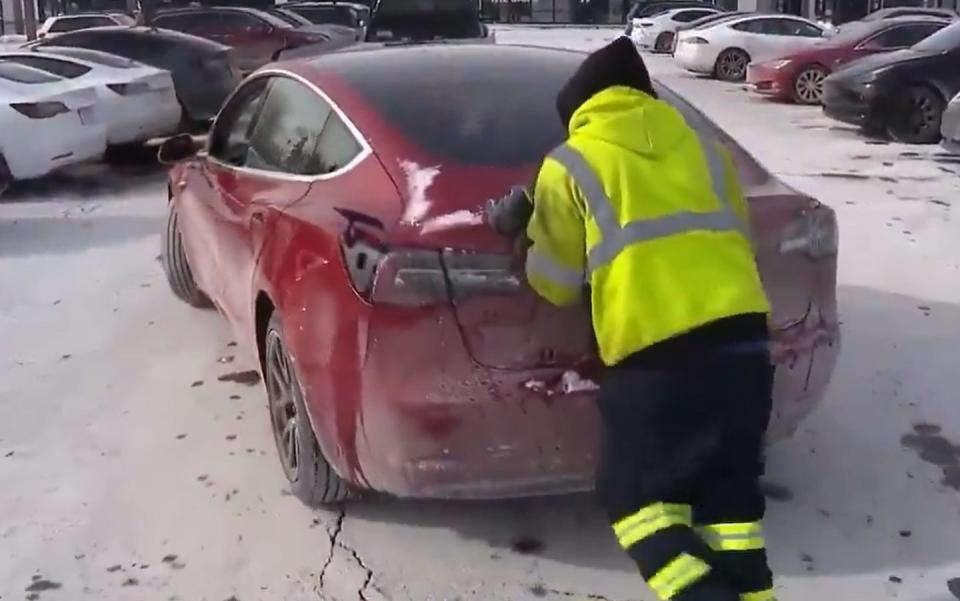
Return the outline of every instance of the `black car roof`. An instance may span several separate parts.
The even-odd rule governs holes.
[[[56,45],[56,40],[64,36],[72,36],[80,34],[87,35],[105,35],[109,36],[120,35],[147,36],[160,38],[172,42],[190,46],[202,50],[219,52],[230,48],[226,46],[203,38],[166,29],[144,26],[130,26],[118,25],[111,26],[88,28],[60,34],[56,38],[51,38],[44,44],[49,46]]]

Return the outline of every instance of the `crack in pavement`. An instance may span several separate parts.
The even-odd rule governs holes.
[[[357,592],[360,601],[369,601],[367,596],[374,574],[373,570],[367,566],[357,550],[344,543],[340,538],[347,515],[345,507],[341,504],[337,520],[333,528],[328,530],[331,547],[330,552],[319,574],[319,581],[318,592],[323,590],[327,571],[332,563],[338,547],[348,552],[356,563],[365,573],[365,580]]]
[[[328,530],[328,534],[330,541],[330,552],[323,566],[319,575],[319,588],[322,590],[324,586],[324,581],[327,571],[333,560],[337,548],[339,544],[339,537],[341,533],[346,516],[346,511],[342,504],[339,508],[339,514],[335,525],[332,530]]]

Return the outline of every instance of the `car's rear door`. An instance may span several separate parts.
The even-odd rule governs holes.
[[[177,183],[179,222],[187,254],[198,284],[219,306],[224,307],[224,279],[231,275],[224,272],[224,266],[233,262],[223,257],[223,249],[229,246],[221,241],[222,237],[232,234],[222,216],[228,212],[221,191],[226,178],[234,180],[239,177],[238,170],[243,168],[248,151],[250,134],[265,96],[267,81],[251,81],[239,89],[226,105],[211,130],[208,152],[185,165],[181,180]]]

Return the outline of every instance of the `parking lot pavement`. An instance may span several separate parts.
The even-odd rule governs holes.
[[[0,597],[4,600],[277,600],[396,601],[572,599],[643,601],[651,599],[586,495],[480,503],[363,501],[339,511],[308,511],[284,491],[260,387],[220,379],[253,368],[235,353],[227,327],[215,313],[186,308],[168,292],[157,258],[165,197],[163,173],[146,167],[85,167],[37,186],[16,188],[0,200]],[[695,78],[675,68],[668,58],[652,58],[651,69],[662,81],[687,96],[788,182],[836,208],[841,226],[840,294],[845,346],[828,399],[794,437],[770,450],[771,506],[766,528],[782,600],[948,601],[947,581],[960,576],[960,415],[955,376],[960,357],[960,226],[953,213],[960,198],[960,165],[934,148],[872,143],[824,118],[816,108],[781,106],[753,98],[737,86]],[[498,31],[498,40],[585,47],[602,43],[611,30],[523,30]]]

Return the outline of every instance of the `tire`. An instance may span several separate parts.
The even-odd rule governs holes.
[[[742,81],[746,78],[747,67],[750,62],[750,58],[748,54],[740,49],[733,48],[722,51],[717,59],[714,70],[715,76],[723,81],[736,82]]]
[[[672,34],[669,32],[661,32],[654,41],[653,52],[665,53],[670,51],[672,40]]]
[[[889,108],[886,131],[890,138],[898,142],[912,144],[932,144],[941,141],[940,128],[945,102],[938,92],[925,86],[911,86],[899,91]]]
[[[793,81],[792,90],[793,99],[797,104],[810,105],[818,105],[822,103],[823,89],[823,82],[829,73],[825,68],[818,65],[811,65],[805,67],[799,71]]]
[[[301,387],[292,362],[285,345],[279,314],[275,312],[270,318],[263,343],[264,353],[264,380],[267,391],[271,427],[277,447],[280,462],[293,494],[307,506],[318,507],[339,503],[351,497],[349,487],[330,466],[319,447],[307,413]]]
[[[209,308],[213,306],[209,298],[198,287],[195,281],[183,247],[182,238],[178,223],[178,214],[174,203],[171,199],[169,206],[167,222],[162,246],[161,263],[169,285],[175,296],[190,305],[199,308]]]

